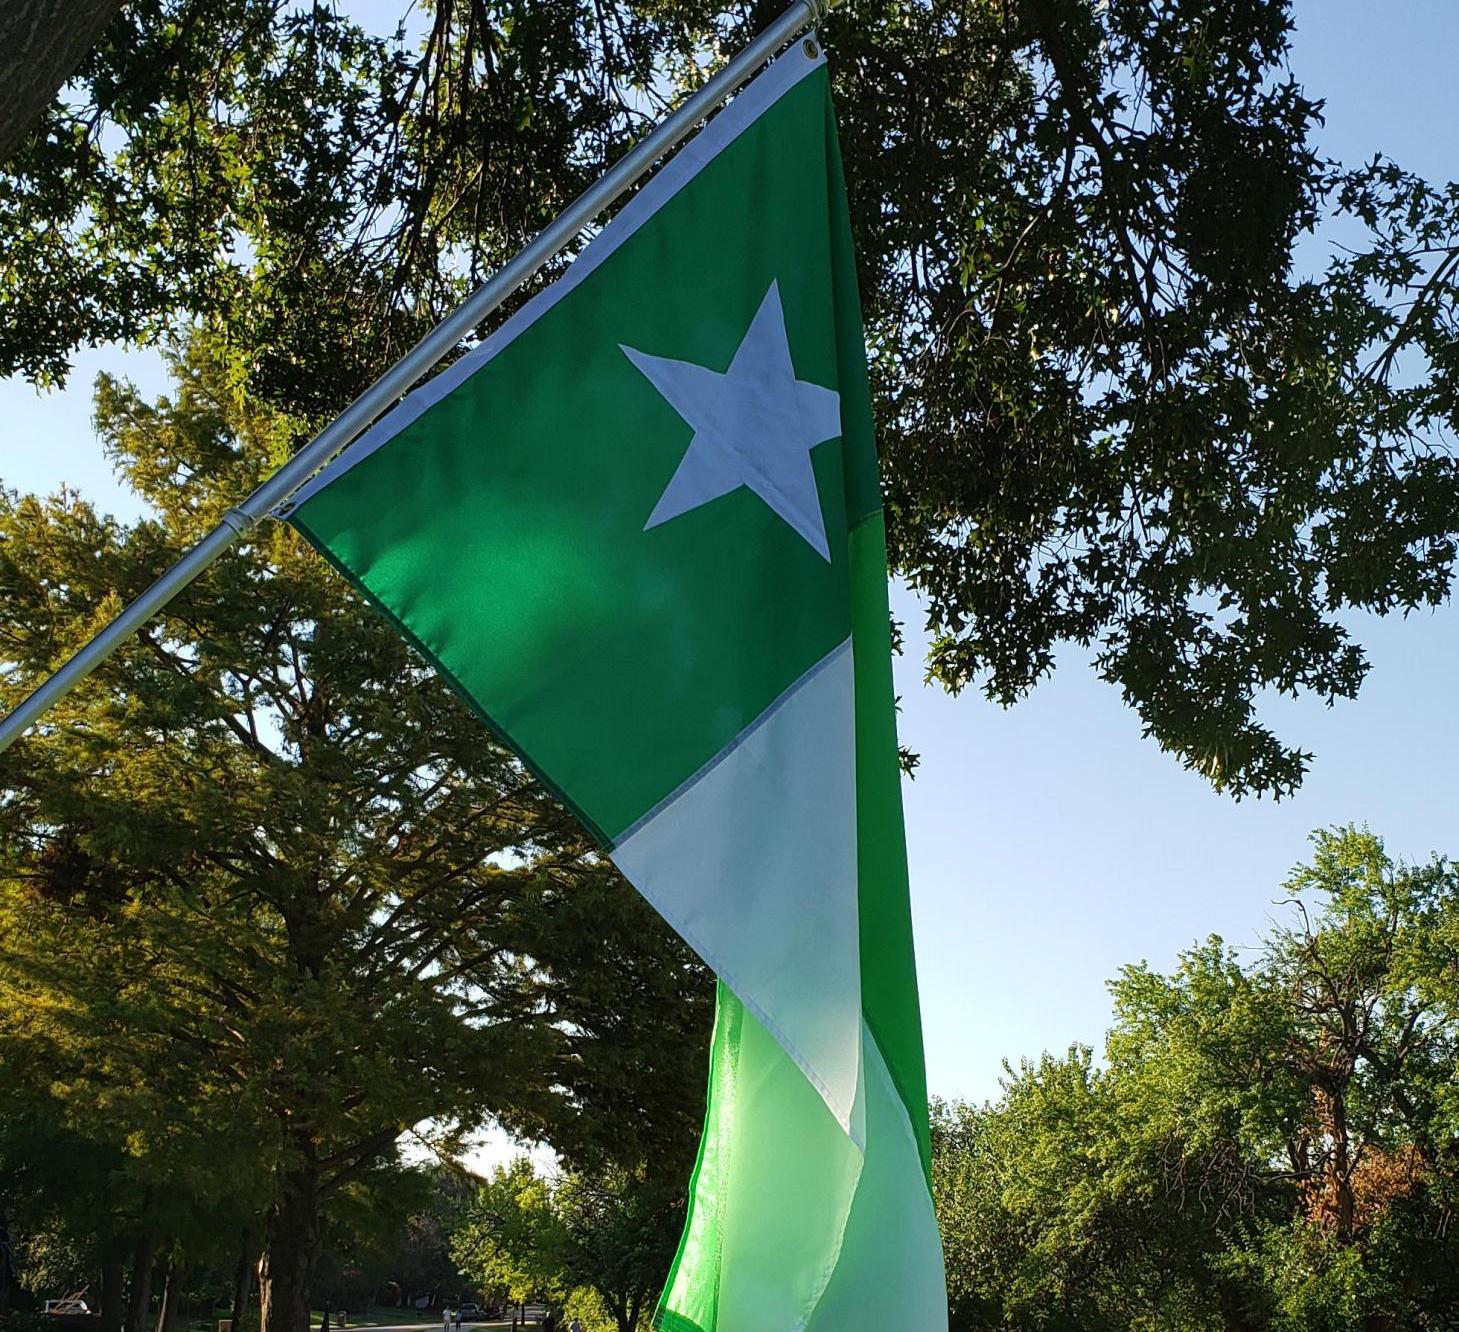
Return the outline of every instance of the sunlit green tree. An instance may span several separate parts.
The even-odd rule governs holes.
[[[5,758],[0,773],[0,1049],[9,1080],[31,1078],[56,1119],[122,1155],[130,1230],[155,1229],[172,1252],[199,1245],[198,1208],[224,1206],[229,1247],[258,1210],[265,1216],[260,1284],[266,1332],[302,1332],[326,1214],[418,1123],[447,1139],[493,1117],[578,1159],[686,1160],[697,1132],[710,992],[701,970],[540,788],[381,619],[286,528],[271,524],[185,596]],[[125,529],[73,496],[0,498],[0,638],[9,703],[153,576],[286,453],[293,423],[250,399],[241,366],[214,339],[197,337],[177,361],[174,397],[153,405],[110,381],[98,391],[97,423],[123,475],[151,506],[152,516]]]
[[[494,1172],[464,1213],[452,1246],[458,1259],[483,1287],[501,1289],[514,1301],[545,1298],[561,1306],[577,1291],[590,1291],[616,1332],[637,1332],[646,1329],[680,1236],[684,1215],[681,1189],[668,1172],[612,1166],[594,1171],[571,1171],[552,1180],[537,1173],[529,1159],[522,1158]]]
[[[934,1177],[958,1328],[1177,1329],[1217,1332],[1373,1332],[1387,1328],[1447,1329],[1459,1296],[1459,1241],[1450,1222],[1459,1196],[1459,1129],[1454,1090],[1458,1064],[1459,874],[1448,861],[1396,865],[1370,833],[1341,830],[1316,836],[1314,860],[1292,876],[1293,924],[1273,932],[1260,955],[1248,961],[1216,939],[1190,950],[1170,976],[1130,966],[1113,985],[1115,1021],[1101,1065],[1085,1049],[1021,1066],[995,1105],[940,1107],[936,1117]]]

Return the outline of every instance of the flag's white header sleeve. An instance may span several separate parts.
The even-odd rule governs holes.
[[[786,50],[738,94],[700,132],[674,154],[571,263],[566,273],[523,306],[470,352],[412,392],[303,485],[275,513],[282,518],[398,434],[467,379],[592,274],[608,258],[690,180],[795,85],[825,63],[824,50],[814,30]]]

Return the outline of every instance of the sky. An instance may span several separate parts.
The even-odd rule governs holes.
[[[920,767],[904,789],[930,1089],[941,1097],[995,1097],[1004,1065],[1081,1042],[1099,1048],[1111,1018],[1106,983],[1124,965],[1140,961],[1168,970],[1181,950],[1213,933],[1247,947],[1282,913],[1282,881],[1306,855],[1311,830],[1355,821],[1384,836],[1391,853],[1411,860],[1459,850],[1454,773],[1459,727],[1453,684],[1459,653],[1459,609],[1386,621],[1356,616],[1349,622],[1373,665],[1358,701],[1328,708],[1314,701],[1274,700],[1265,713],[1282,738],[1316,754],[1299,795],[1281,802],[1221,797],[1140,735],[1139,721],[1075,649],[1062,654],[1054,678],[1007,712],[970,691],[955,700],[921,682],[921,608],[904,588],[896,588],[893,607],[908,629],[908,652],[897,662],[901,740],[920,755]],[[1354,163],[1380,150],[1436,181],[1459,177],[1459,89],[1451,65],[1459,44],[1459,5],[1452,0],[1298,0],[1292,70],[1311,95],[1327,100],[1319,149]],[[131,377],[149,397],[166,391],[166,378],[156,356],[108,347],[79,353],[69,389],[43,397],[17,381],[0,381],[0,481],[18,489],[48,491],[66,481],[119,517],[134,517],[139,506],[115,483],[90,426],[90,385],[98,370]]]

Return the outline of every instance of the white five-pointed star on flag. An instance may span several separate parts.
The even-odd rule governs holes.
[[[830,554],[811,457],[815,445],[841,435],[838,393],[795,377],[777,282],[773,281],[725,373],[692,363],[658,356],[625,346],[620,348],[694,431],[689,447],[645,524],[645,531],[743,486],[749,488],[829,562]]]

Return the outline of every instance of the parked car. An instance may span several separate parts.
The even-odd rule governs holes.
[[[43,1313],[61,1316],[70,1315],[88,1315],[92,1312],[83,1299],[73,1297],[46,1301],[43,1307]]]
[[[460,1305],[459,1312],[459,1318],[462,1323],[485,1321],[485,1311],[475,1302],[465,1302]]]

